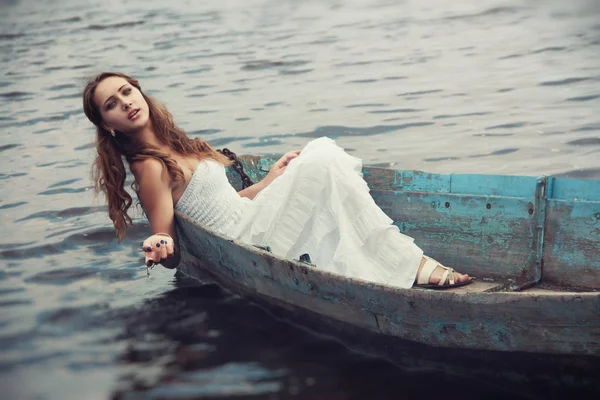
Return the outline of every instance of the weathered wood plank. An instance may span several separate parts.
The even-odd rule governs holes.
[[[451,193],[476,194],[486,196],[523,197],[529,198],[533,196],[535,190],[537,178],[533,177],[523,176],[493,175],[471,174],[452,174],[451,189]]]
[[[394,190],[395,188],[396,171],[392,169],[386,168],[366,167],[362,169],[363,178],[371,189],[388,190]]]
[[[415,238],[415,243],[423,249],[425,253],[448,265],[454,266],[459,270],[478,277],[507,278],[515,278],[519,276],[532,254],[533,234],[533,218],[529,210],[533,208],[530,200],[521,198],[451,194],[449,193],[420,193],[380,191],[376,190],[371,193],[376,202],[388,216],[393,219],[401,232]]]
[[[552,189],[548,196],[548,198],[577,201],[600,201],[600,180],[586,180],[563,178],[552,178],[551,185]]]
[[[452,174],[435,174],[418,171],[395,171],[394,189],[416,192],[440,192],[449,193],[451,190],[451,184]]]
[[[468,174],[434,174],[421,171],[407,171],[397,170],[395,176],[395,186],[396,190],[415,192],[436,192],[493,196],[520,197],[531,197],[534,192],[537,179],[533,177],[494,175]]]
[[[600,289],[600,201],[570,201],[549,199],[547,207],[544,246],[543,282],[558,285],[568,285],[583,288]]]

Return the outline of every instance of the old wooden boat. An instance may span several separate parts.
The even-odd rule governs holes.
[[[182,243],[187,254],[179,268],[184,273],[204,280],[210,279],[233,291],[274,309],[281,315],[316,330],[361,343],[360,349],[379,349],[378,354],[407,356],[411,351],[417,351],[422,364],[424,349],[455,349],[471,349],[484,360],[491,354],[534,354],[551,356],[578,356],[578,364],[584,358],[588,366],[600,360],[600,181],[578,180],[548,176],[535,177],[488,175],[442,174],[365,167],[363,171],[375,201],[396,223],[401,232],[412,236],[425,253],[477,278],[473,285],[447,290],[403,289],[351,279],[321,270],[316,266],[295,260],[282,259],[265,249],[230,240],[195,224],[183,215],[176,215]],[[256,181],[266,174],[275,158],[239,157],[246,172]],[[233,185],[241,189],[240,177],[233,171],[227,171]],[[536,368],[553,362],[544,357]]]

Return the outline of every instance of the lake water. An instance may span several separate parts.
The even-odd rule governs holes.
[[[310,334],[211,284],[202,284],[158,267],[147,278],[139,245],[149,231],[139,212],[135,214],[138,223],[118,245],[102,197],[94,198],[89,168],[94,157],[93,129],[82,113],[80,94],[87,76],[106,70],[123,71],[139,79],[144,90],[162,100],[188,134],[242,154],[282,153],[301,146],[313,137],[328,135],[367,164],[439,172],[461,172],[524,175],[551,174],[599,180],[600,176],[600,1],[535,1],[249,0],[168,1],[2,0],[0,4],[0,45],[2,60],[0,87],[1,168],[0,217],[5,238],[0,247],[0,383],[5,399],[267,398],[272,399],[360,399],[415,398],[445,396],[451,388],[463,398],[506,397],[502,389],[473,382],[468,376],[450,377],[440,372],[404,371],[387,362],[354,353],[337,342]]]

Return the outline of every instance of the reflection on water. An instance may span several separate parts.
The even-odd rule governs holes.
[[[466,376],[452,377],[443,372],[405,371],[383,361],[352,353],[334,341],[309,334],[277,320],[256,307],[217,288],[173,277],[174,271],[155,268],[148,279],[138,247],[149,231],[138,210],[134,212],[137,223],[121,245],[117,243],[102,198],[94,198],[89,170],[94,157],[93,130],[82,114],[80,95],[86,76],[105,70],[120,70],[139,78],[145,91],[165,102],[182,128],[218,147],[226,146],[239,154],[281,153],[327,134],[367,164],[440,172],[464,172],[529,175],[551,174],[587,179],[600,179],[597,157],[600,146],[600,9],[596,1],[542,2],[523,0],[472,2],[359,0],[310,2],[257,0],[154,3],[80,0],[0,1],[0,130],[1,171],[0,220],[5,233],[0,249],[0,352],[0,382],[7,398],[188,398],[192,397],[305,398],[309,399],[422,397],[423,390],[443,397],[451,386],[464,398],[501,397],[506,392]],[[550,396],[541,386],[531,393]]]
[[[376,393],[379,398],[394,398],[400,393],[417,396],[429,381],[437,382],[436,388],[428,388],[429,396],[447,396],[447,385],[454,386],[456,378],[434,371],[420,370],[410,371],[402,370],[386,361],[354,353],[332,339],[313,335],[275,319],[264,310],[226,292],[214,284],[202,285],[182,276],[177,276],[173,290],[144,304],[141,308],[120,310],[108,318],[126,324],[125,333],[119,339],[128,341],[127,349],[118,357],[120,362],[135,366],[135,372],[122,376],[114,398],[130,398],[133,393],[154,398],[211,398],[242,395],[246,398],[364,399]],[[463,385],[469,385],[469,393],[461,397],[476,399],[483,396],[497,398],[511,394],[497,385],[487,384],[462,376],[458,381]]]

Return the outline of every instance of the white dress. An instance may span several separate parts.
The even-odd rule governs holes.
[[[322,137],[309,142],[298,157],[290,162],[284,173],[263,190],[252,200],[241,197],[228,182],[223,165],[210,159],[201,162],[175,208],[201,225],[206,226],[228,237],[250,244],[270,247],[274,254],[290,259],[295,259],[307,252],[317,268],[354,278],[406,288],[412,287],[424,252],[414,243],[412,238],[401,233],[390,218],[376,205],[369,193],[369,189],[362,177],[362,161],[346,153],[329,138]]]

